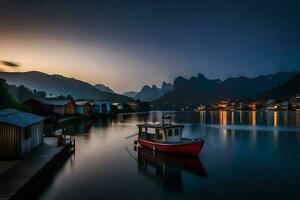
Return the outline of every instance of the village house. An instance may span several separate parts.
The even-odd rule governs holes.
[[[40,145],[44,142],[43,123],[44,117],[14,109],[6,109],[0,110],[0,160],[13,159],[20,157],[23,154],[30,151],[34,148]]]
[[[111,103],[109,102],[94,102],[93,105],[93,109],[95,113],[103,114],[108,113],[112,112],[111,111]]]
[[[74,101],[70,100],[52,99],[46,101],[53,105],[53,113],[56,115],[70,115],[75,114],[76,110],[76,103],[75,105]]]
[[[92,105],[87,101],[77,101],[75,102],[76,106],[76,113],[79,114],[83,115],[87,115],[91,114],[92,110]]]
[[[29,107],[31,109],[32,113],[39,115],[46,116],[50,116],[54,114],[53,111],[53,105],[51,103],[44,99],[40,98],[32,98],[28,100],[27,99],[24,103],[23,101],[23,105],[25,105]]]

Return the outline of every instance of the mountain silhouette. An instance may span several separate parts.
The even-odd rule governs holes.
[[[68,78],[61,75],[51,75],[44,73],[36,71],[31,71],[29,72],[0,72],[0,77],[6,80],[8,84],[19,85],[23,85],[26,87],[40,91],[45,91],[49,97],[53,97],[61,95],[70,95],[76,99],[93,99],[99,101],[125,101],[132,100],[131,98],[116,94],[101,91],[96,88],[92,85],[88,83],[72,78]]]
[[[285,82],[296,76],[299,72],[280,72],[276,74],[264,75],[252,78],[242,76],[234,78],[229,78],[223,81],[216,79],[210,79],[206,78],[203,74],[199,74],[195,77],[188,79],[181,77],[177,77],[174,81],[173,87],[170,91],[160,98],[152,102],[155,105],[188,105],[204,103],[205,104],[214,103],[218,102],[223,99],[242,99],[255,96],[271,89],[279,86]]]
[[[143,101],[148,102],[155,100],[159,98],[171,90],[172,86],[172,84],[164,82],[163,81],[161,88],[159,88],[155,85],[152,85],[152,87],[146,85],[138,92],[133,91],[122,93],[125,95],[134,98],[134,99]]]

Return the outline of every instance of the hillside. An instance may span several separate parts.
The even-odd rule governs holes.
[[[104,92],[97,89],[92,85],[88,83],[72,78],[68,78],[60,75],[50,75],[45,73],[34,71],[28,72],[0,72],[0,77],[6,80],[8,84],[19,85],[23,85],[28,88],[46,92],[48,96],[52,97],[53,96],[65,95],[70,95],[76,99],[80,98],[85,99],[91,99],[104,101],[108,100],[113,101],[123,101],[132,100],[129,98],[121,95]]]
[[[114,93],[114,91],[110,88],[109,87],[104,85],[105,84],[95,84],[94,87],[99,90],[103,92]]]
[[[216,79],[215,80],[207,79],[204,75],[200,74],[196,77],[188,79],[181,77],[179,77],[174,80],[173,89],[165,95],[152,103],[155,105],[187,105],[203,103],[215,103],[223,99],[241,99],[246,98],[260,94],[266,91],[279,86],[290,79],[297,75],[298,72],[280,72],[280,73],[262,76],[260,76],[253,78],[243,77],[229,78],[223,81]]]
[[[264,100],[270,98],[274,98],[277,100],[289,100],[290,97],[294,97],[296,94],[300,94],[300,74],[296,75],[296,76],[279,86],[264,92],[258,95],[254,99],[260,100],[262,99]]]
[[[0,80],[0,109],[7,108],[21,108],[21,106],[18,100],[15,99],[8,91],[6,87],[5,80],[1,79]]]

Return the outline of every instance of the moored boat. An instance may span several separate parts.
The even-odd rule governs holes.
[[[182,134],[184,126],[177,124],[172,124],[170,115],[166,117],[162,117],[162,123],[158,124],[150,124],[146,123],[137,125],[139,129],[138,138],[138,143],[143,147],[152,149],[155,151],[170,153],[182,154],[194,156],[198,156],[204,144],[204,140],[200,138],[201,139],[192,139],[182,138]],[[169,120],[169,123],[165,123],[165,120]]]

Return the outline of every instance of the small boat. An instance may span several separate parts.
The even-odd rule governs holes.
[[[193,156],[198,156],[204,144],[204,140],[200,138],[196,139],[192,139],[182,138],[182,134],[184,126],[177,124],[172,124],[170,116],[162,116],[162,123],[156,124],[152,124],[146,123],[137,125],[139,129],[138,136],[138,142],[142,147],[149,148],[155,151],[164,152],[168,153],[181,154]],[[165,120],[169,120],[169,123],[165,123]]]

